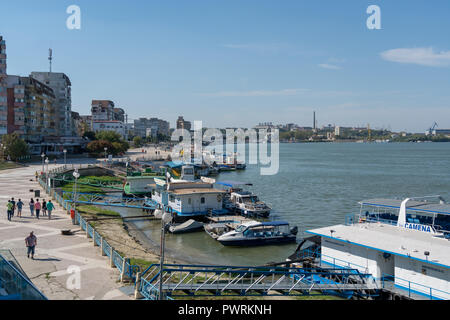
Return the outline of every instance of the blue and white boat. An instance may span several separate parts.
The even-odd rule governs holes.
[[[165,181],[161,179],[155,179],[155,184],[153,188],[151,200],[160,210],[157,212],[160,214],[162,210],[172,213],[174,220],[179,221],[204,217],[208,215],[220,215],[229,213],[229,211],[223,208],[223,196],[225,191],[213,187],[213,181],[207,182],[208,180],[204,178],[204,181],[191,181],[181,180]],[[155,210],[155,216],[157,214]]]
[[[224,208],[235,212],[240,214],[244,216],[252,217],[256,217],[267,218],[270,214],[272,208],[264,202],[259,199],[258,196],[249,191],[244,191],[242,188],[243,185],[249,186],[253,185],[251,183],[247,183],[234,181],[220,181],[215,183],[222,186],[226,188],[227,192],[224,197]]]
[[[315,243],[312,247],[303,249],[299,248],[288,260],[310,257],[314,259],[314,264],[321,267],[346,268],[354,269],[362,273],[371,274],[376,284],[391,293],[392,299],[399,299],[403,297],[417,299],[450,299],[450,205],[437,195],[402,199],[368,199],[360,202],[361,207],[358,215],[348,214],[344,223],[305,231],[311,236]]]
[[[255,246],[268,245],[292,243],[296,242],[297,227],[290,228],[289,223],[284,221],[262,222],[252,221],[240,225],[234,230],[224,234],[217,238],[217,241],[226,246]]]

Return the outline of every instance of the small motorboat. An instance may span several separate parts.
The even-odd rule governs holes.
[[[193,219],[191,219],[187,221],[179,224],[171,225],[168,229],[168,231],[174,234],[186,233],[198,231],[202,229],[203,229],[204,224],[201,222],[197,221]]]
[[[205,224],[204,227],[205,232],[215,240],[222,235],[230,231],[231,229],[226,222],[221,222],[217,223],[213,223]]]
[[[290,228],[289,223],[284,221],[260,222],[252,221],[240,225],[234,230],[226,233],[218,237],[217,239],[222,245],[229,246],[252,246],[267,245],[291,243],[295,242],[298,229],[298,227]]]

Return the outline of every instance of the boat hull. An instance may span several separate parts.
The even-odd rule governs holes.
[[[227,246],[234,246],[238,247],[247,246],[261,246],[266,245],[287,244],[296,242],[296,236],[285,236],[287,237],[265,238],[248,238],[228,239],[218,240],[222,245]]]

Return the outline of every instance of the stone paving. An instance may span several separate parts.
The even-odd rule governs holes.
[[[33,283],[50,299],[65,300],[81,299],[110,300],[126,300],[133,299],[133,288],[119,282],[119,270],[110,267],[109,258],[101,255],[99,247],[94,247],[91,239],[87,239],[84,231],[80,230],[79,226],[74,226],[69,216],[53,199],[55,209],[52,214],[52,221],[45,216],[41,216],[39,220],[31,216],[28,204],[31,197],[35,198],[33,190],[41,190],[40,200],[49,198],[35,180],[34,173],[43,169],[40,163],[21,168],[0,171],[0,248],[10,250]],[[16,203],[20,197],[24,203],[22,218],[17,217],[17,210],[11,222],[7,221],[6,202],[14,196]],[[34,260],[27,258],[24,240],[32,230],[37,237],[38,241]],[[73,281],[75,275],[69,272],[68,268],[74,266],[81,271],[80,276],[80,285],[78,289]],[[64,236],[60,233],[62,229],[70,229],[77,232],[71,236]],[[53,163],[48,166],[50,170],[55,167]]]

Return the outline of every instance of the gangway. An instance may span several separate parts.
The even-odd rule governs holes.
[[[75,195],[73,192],[63,191],[63,198],[64,202],[82,204],[104,206],[120,207],[141,209],[145,209],[147,210],[156,208],[156,203],[147,198],[131,197],[125,197],[121,195],[111,195],[91,193],[81,193],[77,192]]]
[[[102,188],[109,189],[122,190],[123,192],[123,182],[121,181],[103,181],[96,179],[88,179],[84,181],[77,181],[77,184],[81,185],[85,185]],[[76,180],[74,179],[69,177],[64,176],[60,177],[51,178],[52,180],[67,183],[72,183]]]
[[[337,295],[365,297],[377,296],[378,285],[370,274],[364,274],[355,269],[331,268],[327,270],[316,268],[256,267],[218,266],[196,265],[165,264],[163,268],[162,277],[162,288],[164,295],[169,297],[204,296],[290,296],[317,295],[328,295],[333,294]],[[160,266],[155,264],[148,267],[141,276],[139,287],[141,294],[148,299],[156,299],[159,291]]]

